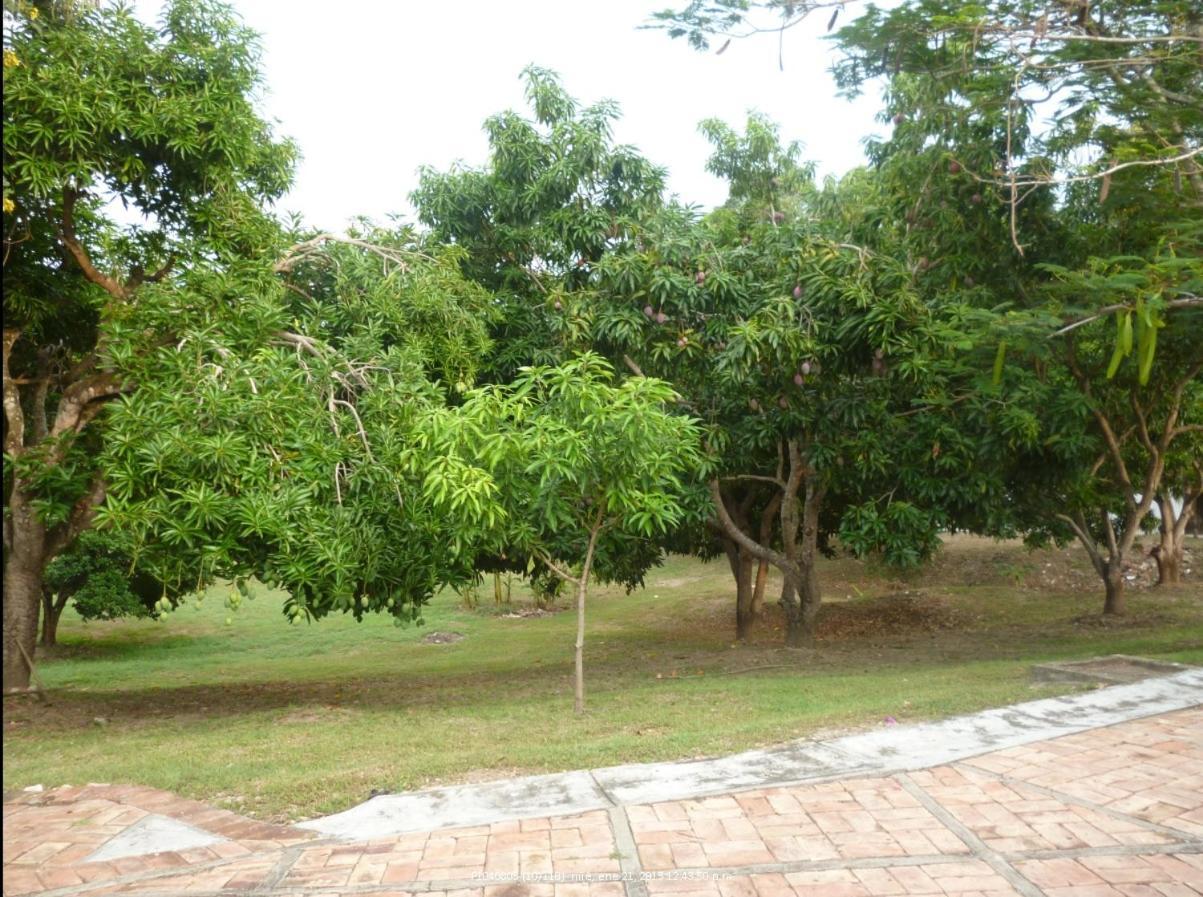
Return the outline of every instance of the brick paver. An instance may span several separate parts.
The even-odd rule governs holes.
[[[538,818],[352,842],[320,837],[311,832],[261,823],[147,787],[94,785],[18,795],[3,804],[3,895],[190,897],[351,897],[755,897],[1035,897],[1177,897],[1203,894],[1203,707],[986,754],[964,762],[899,775],[750,790],[698,799],[655,803],[560,817]],[[88,860],[99,848],[154,814],[177,820],[225,840],[212,845],[98,862]]]
[[[939,769],[912,774],[911,778],[932,797],[994,850],[1006,853],[1024,851],[1106,847],[1170,843],[1177,839],[1160,830],[1152,830],[1140,820],[1111,814],[1053,797],[1017,782],[1004,782],[969,767]]]
[[[1069,796],[1203,837],[1203,712],[1189,710],[1001,751],[969,762],[975,767],[991,770],[1028,783],[1053,788]]]
[[[647,870],[727,867],[795,861],[967,853],[969,848],[950,832],[895,781],[888,779],[862,779],[808,786],[751,791],[729,796],[628,808],[628,813],[643,867]]]

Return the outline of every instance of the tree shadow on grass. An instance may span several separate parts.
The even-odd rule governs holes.
[[[1116,637],[1135,640],[1180,631],[1182,644],[1170,650],[1187,650],[1200,622],[1191,602],[1177,590],[1132,611],[1120,625],[1093,625],[1094,616],[1082,617],[1078,601],[1057,608],[1057,620],[996,619],[980,625],[943,601],[922,596],[880,597],[824,606],[820,622],[819,650],[800,653],[780,648],[781,610],[770,605],[750,644],[734,645],[725,604],[701,605],[690,617],[659,620],[632,631],[598,632],[586,645],[587,678],[595,695],[693,678],[756,675],[759,667],[779,678],[795,667],[799,676],[856,674],[870,668],[919,672],[950,662],[1015,659],[1017,646],[1026,645],[1031,661],[1113,650]],[[93,726],[98,717],[122,729],[156,725],[168,720],[183,724],[282,711],[288,719],[322,718],[338,708],[402,713],[418,709],[480,708],[483,695],[495,695],[497,703],[566,698],[571,690],[570,642],[565,640],[562,653],[549,663],[520,645],[511,657],[493,653],[483,665],[466,655],[463,669],[413,669],[367,673],[346,659],[346,674],[306,680],[282,678],[253,681],[166,685],[52,688],[47,704],[28,698],[7,699],[4,707],[5,733],[70,731]],[[79,659],[128,659],[195,644],[209,635],[156,636],[153,641],[108,639],[92,645],[68,644],[65,655]],[[341,646],[314,647],[316,655],[339,657]],[[440,653],[460,647],[431,645],[421,649]]]

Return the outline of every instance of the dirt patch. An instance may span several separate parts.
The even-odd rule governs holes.
[[[1101,590],[1102,585],[1085,552],[1077,543],[1041,549],[1029,549],[1019,540],[997,540],[963,534],[942,535],[943,546],[931,563],[915,573],[928,585],[972,586],[977,585],[1006,585],[1046,591],[1073,592]],[[1154,536],[1146,536],[1136,543],[1125,564],[1124,579],[1129,588],[1140,590],[1155,587],[1157,580],[1157,564],[1151,552],[1157,543]],[[1186,581],[1197,580],[1202,572],[1200,546],[1189,540],[1184,551],[1182,574]]]
[[[976,615],[960,609],[944,598],[913,589],[903,589],[882,595],[830,601],[824,599],[819,612],[816,636],[822,648],[810,662],[819,665],[845,663],[848,651],[855,652],[883,641],[945,633],[954,638],[972,628],[977,619]],[[776,602],[766,605],[743,647],[774,651],[781,648],[786,622],[783,608]],[[699,639],[703,632],[729,632],[734,639],[734,601],[718,603],[708,612],[675,623],[677,630],[691,624]],[[683,670],[693,663],[704,668],[714,659],[705,652],[699,652],[687,663],[678,664]]]
[[[278,722],[285,724],[310,724],[327,722],[333,717],[345,716],[349,713],[345,708],[329,705],[298,709],[284,715]]]
[[[877,598],[827,605],[822,608],[818,623],[818,639],[828,641],[854,640],[919,632],[932,632],[955,629],[964,625],[964,615],[942,600],[918,591],[905,591]]]
[[[1087,629],[1128,629],[1150,627],[1165,624],[1170,618],[1167,614],[1155,612],[1129,613],[1118,615],[1105,615],[1098,612],[1081,615],[1073,618],[1069,621],[1072,626]]]
[[[425,644],[449,644],[461,641],[464,637],[462,634],[454,632],[444,632],[436,631],[428,634],[421,639],[421,642]]]
[[[537,618],[556,615],[563,612],[567,607],[554,607],[547,608],[542,608],[534,607],[514,609],[508,612],[500,614],[501,618],[512,619]]]

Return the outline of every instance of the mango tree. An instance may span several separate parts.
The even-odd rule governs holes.
[[[144,291],[196,263],[260,252],[277,230],[259,211],[262,204],[282,194],[290,180],[294,149],[276,138],[251,101],[260,82],[255,38],[225,7],[202,0],[177,0],[166,5],[159,29],[142,25],[128,7],[69,2],[5,4],[3,213],[4,221],[4,591],[3,686],[6,691],[29,686],[45,567],[89,527],[108,487],[97,460],[104,442],[104,409],[135,384],[119,367],[101,325],[119,318],[135,329],[151,326],[142,319]],[[137,224],[120,226],[109,211],[117,200],[133,211]],[[168,335],[150,335],[148,346]]]
[[[419,187],[411,195],[421,223],[429,228],[432,239],[453,242],[465,250],[464,275],[495,293],[502,313],[492,328],[494,351],[486,362],[485,379],[504,383],[523,365],[556,363],[588,348],[588,292],[597,262],[611,247],[628,239],[632,222],[660,205],[665,172],[642,157],[633,147],[615,144],[610,133],[619,108],[608,100],[580,108],[552,72],[532,66],[523,72],[533,119],[508,110],[486,120],[490,158],[480,167],[422,168]]]
[[[588,587],[598,558],[627,553],[638,543],[648,543],[680,521],[687,508],[683,496],[700,461],[696,424],[674,410],[675,393],[669,385],[653,378],[634,377],[619,381],[605,359],[587,353],[560,365],[523,368],[512,384],[472,390],[461,408],[442,412],[432,444],[440,459],[427,474],[426,495],[478,520],[483,541],[502,557],[516,553],[540,562],[576,591],[575,713],[583,713],[585,704],[583,655]],[[451,498],[459,483],[481,482],[480,491],[460,501]]]
[[[530,112],[504,111],[485,121],[490,153],[483,165],[422,170],[418,189],[410,196],[433,240],[453,242],[465,251],[462,267],[465,276],[494,293],[498,315],[490,327],[492,350],[482,358],[482,382],[507,383],[527,364],[555,364],[597,347],[592,332],[595,310],[594,293],[599,262],[612,248],[629,240],[636,222],[660,207],[665,173],[629,146],[615,144],[610,131],[619,109],[609,100],[582,106],[570,96],[554,73],[531,65],[523,73]],[[649,542],[622,553],[607,553],[594,568],[596,574],[631,587],[641,582],[645,571],[662,557]],[[476,559],[477,570],[524,572],[535,584],[559,579],[538,559],[530,570],[527,557],[512,551],[505,557],[485,554]]]
[[[424,494],[431,423],[457,393],[468,388],[487,345],[490,295],[458,273],[463,254],[454,247],[429,246],[406,230],[307,235],[274,261],[249,261],[215,270],[198,265],[172,283],[147,289],[136,318],[114,320],[106,329],[114,364],[138,386],[110,408],[103,463],[110,492],[100,518],[130,538],[139,566],[178,592],[198,589],[217,579],[254,578],[289,592],[283,609],[294,620],[321,618],[330,613],[388,613],[399,625],[420,618],[422,606],[438,588],[470,577],[473,545],[464,535],[459,517],[429,503]],[[474,483],[464,483],[455,500],[473,495]]]
[[[708,425],[707,445],[722,476],[709,483],[714,523],[729,543],[737,582],[737,634],[744,635],[756,599],[749,560],[775,564],[784,572],[788,643],[811,644],[820,597],[814,561],[838,533],[842,545],[860,554],[879,551],[892,565],[913,566],[932,553],[940,527],[961,524],[981,506],[1002,499],[1001,477],[976,463],[985,449],[965,422],[974,388],[970,310],[953,294],[921,299],[922,268],[892,254],[897,242],[879,224],[881,184],[871,173],[855,171],[842,182],[815,187],[794,146],[782,146],[772,123],[753,115],[743,135],[714,120],[703,126],[716,146],[710,169],[732,179],[731,195],[724,207],[702,218],[687,209],[671,207],[641,223],[635,240],[613,248],[600,263],[595,342],[636,370],[668,379],[682,394],[685,407]],[[950,471],[973,471],[953,479]]]
[[[738,221],[746,227],[765,220],[780,222],[811,213],[817,192],[813,180],[814,166],[801,160],[802,147],[798,142],[782,143],[778,126],[762,114],[749,113],[743,134],[718,119],[705,119],[698,127],[714,148],[705,168],[728,183],[728,196],[723,208],[729,211],[728,224]],[[719,538],[736,581],[736,638],[743,641],[762,612],[769,565],[767,559],[754,557],[747,548],[731,537],[715,516],[708,522]],[[734,481],[724,487],[731,500],[724,502],[738,528],[756,533],[761,545],[775,545],[774,532],[781,505],[781,494],[749,481]],[[705,281],[705,267],[698,267],[702,286]]]
[[[666,378],[681,391],[685,408],[704,422],[715,475],[708,482],[714,517],[724,534],[750,555],[779,567],[785,579],[786,640],[792,646],[812,645],[820,595],[815,565],[823,537],[837,531],[859,552],[880,551],[893,563],[914,564],[931,552],[951,499],[917,502],[967,450],[951,443],[946,458],[925,441],[927,431],[914,425],[918,416],[943,416],[951,377],[961,371],[956,352],[960,308],[936,308],[919,301],[910,270],[895,260],[822,236],[807,219],[746,219],[728,208],[697,222],[681,209],[675,221],[644,229],[639,245],[616,251],[602,263],[602,285],[610,306],[598,316],[598,328],[641,372]],[[762,488],[780,527],[772,541],[737,518],[740,488]],[[910,481],[900,483],[894,475],[900,459],[926,455]],[[955,494],[965,501],[977,480]]]

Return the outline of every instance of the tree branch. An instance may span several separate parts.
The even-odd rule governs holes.
[[[803,460],[797,439],[792,438],[787,441],[789,464],[789,473],[782,491],[782,501],[779,512],[783,552],[791,562],[796,563],[797,539],[799,525],[798,512],[798,493],[804,479],[808,479],[806,465]]]
[[[1094,477],[1106,462],[1110,456],[1109,451],[1103,451],[1090,467],[1090,476]],[[1128,428],[1117,437],[1119,444],[1123,445],[1135,430],[1135,425]]]
[[[1185,537],[1186,529],[1197,510],[1198,503],[1203,496],[1203,460],[1194,464],[1197,479],[1195,487],[1192,491],[1186,492],[1183,497],[1183,509],[1173,527],[1175,539],[1179,542]]]
[[[1080,515],[1077,520],[1065,514],[1057,514],[1057,518],[1066,522],[1085,549],[1096,571],[1101,577],[1105,577],[1106,570],[1104,561],[1098,551],[1093,538],[1089,534],[1085,521]]]
[[[741,474],[724,477],[721,479],[735,481],[752,481],[769,483],[782,489],[786,488],[786,482],[775,477]]]
[[[107,493],[107,487],[101,475],[97,473],[93,478],[92,483],[87,493],[76,502],[66,522],[55,528],[47,537],[46,561],[52,559],[66,548],[86,529],[91,525],[97,509],[103,502]]]
[[[1110,559],[1118,560],[1121,556],[1113,523],[1112,522],[1110,513],[1104,508],[1101,512],[1104,525],[1104,530],[1107,541]],[[1149,503],[1150,508],[1153,500],[1153,496],[1149,496]],[[1129,510],[1129,519],[1136,512]]]
[[[1188,369],[1184,377],[1175,386],[1170,401],[1170,407],[1159,445],[1163,452],[1168,448],[1170,443],[1176,434],[1176,425],[1181,408],[1182,396],[1187,386],[1196,380],[1203,371],[1203,356]],[[1196,425],[1186,425],[1192,427]]]
[[[1046,186],[1057,186],[1099,180],[1119,171],[1135,167],[1166,166],[1193,159],[1203,154],[1203,146],[1175,156],[1155,159],[1141,159],[1117,164],[1105,169],[1088,174],[1059,177],[1051,176],[1037,179],[1021,180],[1007,180],[975,173],[962,165],[962,169],[975,181],[993,186],[1012,188],[1030,188]]]
[[[1095,402],[1089,381],[1077,362],[1075,347],[1072,339],[1067,342],[1067,360],[1071,373],[1090,402],[1091,412],[1099,426],[1116,467],[1121,483],[1125,488],[1125,498],[1130,510],[1136,506],[1133,487],[1122,452],[1121,447],[1109,420]]]
[[[790,475],[786,482],[784,489],[787,498],[796,494],[807,472],[806,465],[802,458],[799,445],[797,439],[791,439],[787,441],[790,464]]]
[[[1141,444],[1155,457],[1159,455],[1158,449],[1151,440],[1147,427],[1147,420],[1143,409],[1134,393],[1129,395],[1130,403],[1137,420],[1138,424],[1136,428]]]
[[[1098,43],[1129,45],[1147,43],[1175,43],[1180,42],[1203,43],[1203,38],[1184,33],[1166,35],[1122,36],[1077,33],[1073,34],[1057,34],[1003,28],[1001,29],[983,29],[983,33],[1001,34],[1018,42],[1029,41],[1046,41],[1065,42],[1080,41]]]
[[[50,385],[50,354],[48,348],[44,347],[38,351],[38,376],[33,383],[33,394],[31,399],[32,429],[32,437],[34,442],[39,442],[48,435],[49,423],[47,415],[47,401]]]
[[[114,374],[105,372],[68,385],[64,390],[59,402],[54,424],[50,431],[50,437],[57,437],[69,432],[80,432],[101,409],[99,404],[121,393],[124,390]]]
[[[3,332],[3,401],[6,425],[4,439],[4,452],[15,459],[23,450],[25,439],[25,424],[19,388],[10,375],[10,359],[12,348],[22,334],[19,328],[5,328]]]
[[[342,406],[348,409],[351,413],[355,420],[358,432],[365,449],[365,452],[369,461],[374,461],[374,459],[366,432],[361,419],[356,409],[353,404],[344,400],[335,398],[331,398],[330,402],[332,411],[334,406]]]
[[[117,280],[99,271],[93,264],[86,251],[79,241],[75,232],[74,217],[74,207],[80,193],[71,187],[65,187],[63,193],[63,206],[60,229],[60,233],[64,244],[84,275],[86,279],[99,286],[120,302],[130,298],[131,291]]]
[[[407,250],[383,246],[368,241],[331,233],[322,233],[308,240],[292,245],[273,266],[273,272],[279,274],[290,273],[297,265],[313,256],[327,243],[334,243],[351,246],[365,250],[378,256],[387,262],[395,264],[403,271],[408,269],[407,261],[417,257],[430,262],[436,261],[433,257],[414,250]]]
[[[556,564],[547,553],[541,550],[536,550],[535,553],[545,565],[564,581],[579,585],[580,579],[574,576],[568,571]]]
[[[769,545],[771,544],[774,519],[778,516],[780,510],[782,499],[781,493],[776,493],[772,497],[762,513],[760,524],[760,537],[762,544]]]
[[[1050,335],[1053,337],[1060,336],[1088,323],[1118,311],[1132,310],[1133,306],[1129,303],[1119,303],[1103,307],[1096,312],[1086,317],[1075,320]],[[1177,308],[1203,305],[1203,297],[1193,295],[1189,295],[1165,303],[1165,308]]]
[[[146,275],[140,268],[135,269],[127,280],[126,289],[132,293],[143,283],[157,283],[162,281],[172,270],[177,260],[177,254],[171,253],[164,265],[150,275]]]
[[[304,335],[286,331],[280,331],[275,334],[275,337],[282,342],[293,346],[299,351],[304,351],[311,355],[320,358],[324,357],[319,343],[313,339]]]
[[[755,557],[768,561],[779,567],[790,564],[786,556],[767,547],[761,545],[752,539],[739,528],[732,519],[726,507],[721,492],[720,481],[716,478],[710,480],[709,487],[716,514],[724,532],[732,539]]]

